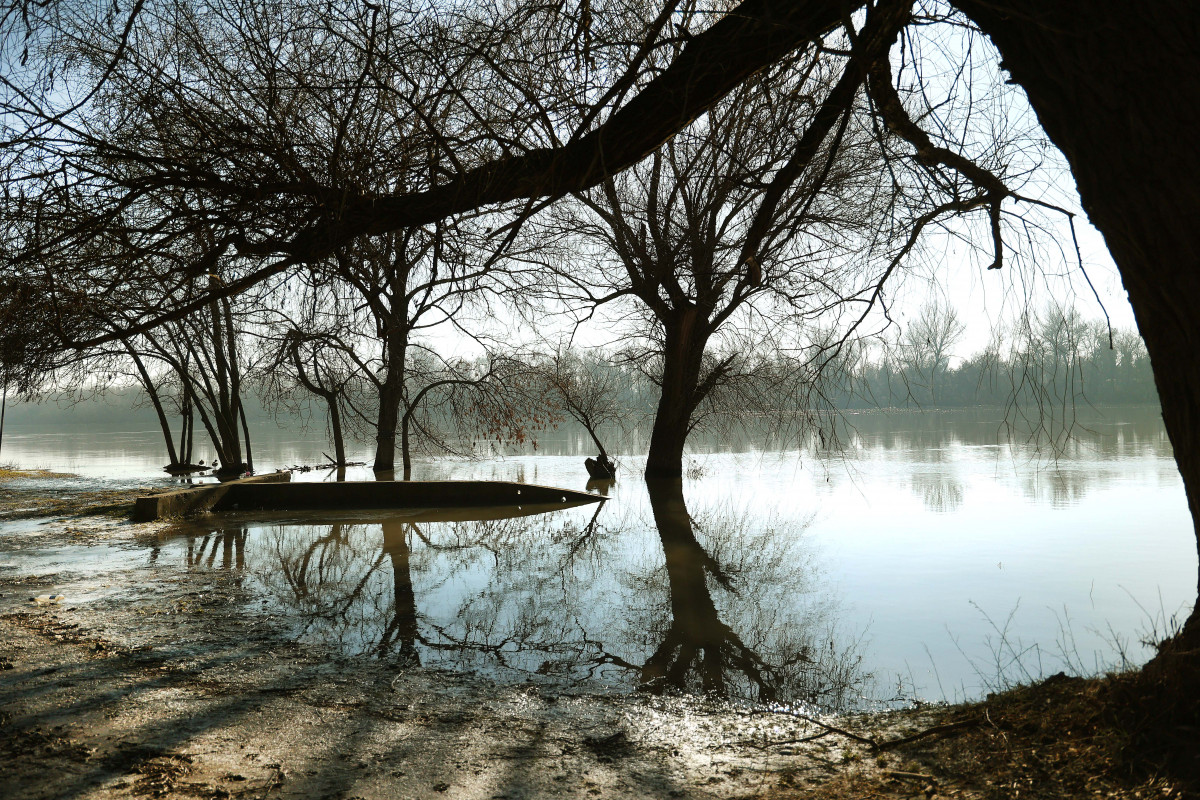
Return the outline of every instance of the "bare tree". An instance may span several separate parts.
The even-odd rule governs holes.
[[[627,377],[623,370],[599,353],[560,347],[538,368],[538,377],[545,382],[567,416],[583,426],[597,448],[602,463],[611,461],[609,452],[600,436],[600,429],[604,426],[622,423],[630,411],[620,404],[619,396],[627,385]]]
[[[941,398],[939,392],[939,379],[948,369],[954,346],[960,341],[965,331],[965,324],[961,322],[954,308],[932,299],[923,305],[915,321],[904,328],[899,344],[901,357],[905,366],[927,392],[928,402],[936,406]]]
[[[679,476],[685,442],[717,388],[757,372],[757,360],[778,345],[808,348],[807,330],[817,318],[835,315],[858,295],[869,293],[873,278],[852,275],[854,261],[880,243],[877,232],[884,207],[879,189],[880,163],[873,158],[868,132],[851,126],[858,83],[830,85],[828,69],[819,58],[806,58],[784,66],[743,87],[645,161],[557,210],[558,230],[581,241],[578,248],[552,264],[557,300],[586,320],[602,309],[624,322],[622,333],[644,343],[644,357],[661,388],[646,467],[647,476]],[[805,174],[781,192],[771,192],[772,181],[798,171]]]

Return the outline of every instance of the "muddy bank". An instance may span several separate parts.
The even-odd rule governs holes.
[[[522,684],[415,666],[400,654],[350,656],[335,648],[295,642],[290,627],[233,571],[188,571],[142,558],[165,526],[100,517],[6,521],[0,546],[0,795],[25,798],[218,797],[390,798],[675,797],[1184,797],[1182,787],[1121,760],[1122,732],[1105,720],[1105,682],[1062,679],[973,706],[941,707],[878,715],[805,718],[788,709],[634,693],[604,693],[532,673]],[[61,604],[31,604],[30,596],[63,593]]]
[[[122,520],[130,518],[136,497],[167,492],[173,487],[169,485],[144,485],[139,482],[113,481],[110,488],[99,488],[104,482],[91,479],[82,479],[74,474],[53,472],[42,469],[21,469],[9,466],[0,466],[0,526],[9,521],[35,519],[46,520],[71,517],[105,517]]]
[[[853,744],[832,735],[801,745],[762,748],[762,744],[821,732],[802,720],[697,699],[594,695],[551,684],[504,685],[482,678],[416,668],[386,658],[350,657],[287,640],[268,613],[247,613],[244,591],[235,577],[212,573],[192,574],[134,565],[91,574],[75,561],[48,573],[0,576],[0,777],[11,796],[31,798],[153,796],[392,797],[739,797],[769,794],[775,788],[823,783],[855,761]],[[146,527],[103,521],[92,524],[88,539],[95,543],[148,534]],[[78,546],[79,536],[52,522],[33,534],[39,548]],[[28,599],[52,587],[67,597],[61,605],[34,605]]]

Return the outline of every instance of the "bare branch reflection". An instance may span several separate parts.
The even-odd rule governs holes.
[[[572,685],[591,682],[657,691],[702,692],[761,700],[810,701],[838,707],[852,701],[864,681],[854,643],[844,646],[836,635],[836,604],[820,590],[815,562],[804,541],[802,525],[720,507],[689,515],[679,482],[648,485],[648,501],[581,507],[531,515],[528,507],[493,511],[490,519],[437,519],[435,515],[331,521],[326,525],[246,522],[233,531],[191,530],[178,543],[194,568],[230,568],[236,564],[268,600],[262,609],[281,618],[298,639],[335,647],[347,653],[387,658],[401,668],[432,667],[484,673],[506,680],[545,680]]]

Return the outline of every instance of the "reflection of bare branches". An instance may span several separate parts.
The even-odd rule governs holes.
[[[730,588],[730,579],[695,538],[679,481],[648,483],[651,505],[666,559],[672,620],[666,636],[641,669],[641,680],[644,687],[653,690],[668,688],[688,689],[690,671],[697,670],[703,692],[726,694],[726,669],[741,674],[750,680],[761,700],[775,699],[777,687],[769,668],[757,654],[745,645],[734,631],[720,619],[706,581],[710,574],[720,585]]]
[[[577,555],[586,547],[595,547],[598,529],[597,524],[601,511],[605,508],[604,504],[598,504],[591,519],[580,534],[576,537],[561,560],[561,568],[565,572],[574,561]]]
[[[189,568],[201,566],[211,569],[231,570],[235,569],[240,570],[244,568],[245,547],[248,531],[242,528],[214,532],[204,535],[196,546],[196,536],[188,536],[186,562]],[[216,563],[218,548],[223,555],[219,567]]]
[[[495,520],[414,522],[403,517],[358,525],[344,521],[320,527],[280,524],[254,530],[250,575],[267,587],[294,622],[296,633],[355,652],[393,659],[398,666],[416,665],[534,674],[570,681],[621,676],[655,689],[675,688],[763,698],[812,698],[832,684],[850,685],[858,672],[838,662],[823,638],[812,633],[812,602],[798,615],[797,596],[806,590],[807,561],[796,547],[795,529],[757,515],[709,509],[693,523],[677,489],[664,518],[656,507],[655,528],[637,504],[611,505]],[[196,539],[188,559],[205,563],[213,552],[229,549],[232,564],[241,545],[209,535]],[[625,559],[652,558],[647,570]],[[655,554],[661,544],[667,565]]]
[[[921,471],[912,473],[911,482],[913,490],[922,496],[926,509],[941,513],[953,511],[961,507],[964,500],[964,486],[947,471]]]
[[[329,533],[313,540],[300,556],[298,560],[289,557],[285,554],[280,553],[280,564],[281,572],[299,599],[309,596],[308,575],[313,556],[319,550],[323,551],[331,545],[341,544],[344,540],[343,525],[334,525]],[[321,582],[325,559],[324,552],[318,562],[317,583]]]

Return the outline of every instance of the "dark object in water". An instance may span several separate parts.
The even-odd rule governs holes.
[[[280,472],[261,475],[179,491],[137,498],[134,507],[134,521],[146,521],[206,512],[243,511],[265,511],[332,510],[341,513],[349,509],[456,509],[487,506],[512,506],[520,511],[537,506],[604,502],[604,498],[586,492],[502,481],[371,481],[291,483],[291,472]],[[518,516],[507,511],[503,516]]]
[[[202,461],[197,464],[177,464],[164,466],[164,471],[172,475],[188,475],[197,472],[207,472],[209,467],[204,466]]]
[[[608,497],[610,489],[616,484],[615,479],[601,479],[589,478],[585,486],[586,490],[590,493],[594,493],[602,497]]]
[[[598,480],[610,480],[615,478],[616,471],[617,467],[615,463],[608,459],[606,454],[601,453],[597,459],[589,458],[584,460],[585,466],[591,478]]]
[[[218,479],[224,481],[238,479],[250,475],[249,465],[244,462],[235,465],[222,463],[214,468],[213,473]]]

